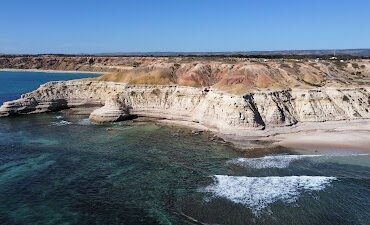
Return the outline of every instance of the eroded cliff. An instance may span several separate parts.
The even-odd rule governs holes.
[[[340,88],[292,89],[273,91],[257,91],[249,92],[243,95],[236,95],[216,90],[212,88],[205,88],[187,87],[175,85],[132,85],[123,83],[88,80],[73,80],[75,81],[50,82],[40,86],[37,90],[24,95],[17,100],[4,103],[0,108],[0,116],[34,113],[62,110],[67,108],[91,105],[104,107],[100,109],[98,116],[107,119],[130,115],[135,115],[195,122],[222,132],[236,131],[246,129],[260,129],[287,126],[307,122],[365,119],[370,118],[370,88],[363,87],[359,88]]]

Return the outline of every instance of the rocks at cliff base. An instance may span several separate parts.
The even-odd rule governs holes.
[[[24,114],[41,113],[45,112],[58,111],[63,109],[68,108],[67,103],[67,101],[63,99],[59,99],[44,101],[39,101],[36,99],[32,97],[25,97],[14,101],[4,102],[2,106],[0,106],[0,117],[16,115],[20,114]]]
[[[129,118],[130,116],[128,112],[128,108],[122,103],[120,102],[116,99],[107,99],[104,106],[95,110],[90,114],[89,118],[91,122],[96,123],[115,122],[124,120]]]

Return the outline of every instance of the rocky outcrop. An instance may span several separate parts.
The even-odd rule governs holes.
[[[106,101],[104,106],[95,110],[90,114],[89,118],[92,122],[99,123],[112,122],[121,121],[130,118],[129,111],[125,104],[124,103],[119,101],[119,97],[118,96],[107,100]]]
[[[86,105],[103,106],[91,114],[90,119],[97,122],[108,122],[126,119],[130,115],[145,116],[195,122],[217,130],[221,132],[234,131],[241,129],[263,129],[269,127],[283,127],[305,122],[363,119],[370,118],[370,88],[366,87],[360,88],[350,88],[340,89],[332,88],[304,90],[300,89],[273,91],[256,91],[243,95],[234,95],[212,89],[188,87],[172,85],[130,85],[122,83],[94,81],[90,80],[75,80],[73,81],[48,82],[33,92],[23,95],[19,100],[4,103],[0,108],[0,116],[4,116],[54,111]]]

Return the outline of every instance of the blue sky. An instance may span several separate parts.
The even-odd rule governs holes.
[[[177,51],[239,51],[262,50],[319,49],[370,48],[370,0],[364,0],[179,0],[46,0],[0,0],[0,52],[5,53],[87,53],[120,52]]]

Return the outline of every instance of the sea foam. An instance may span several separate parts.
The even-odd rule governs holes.
[[[235,203],[238,203],[246,206],[251,209],[253,213],[258,214],[263,209],[280,200],[286,203],[292,203],[296,201],[301,193],[306,192],[318,191],[322,190],[329,185],[332,181],[337,179],[335,177],[315,176],[291,176],[279,177],[275,176],[269,177],[250,177],[238,176],[216,175],[214,177],[215,183],[201,190],[210,193],[215,197],[219,197],[226,198]]]
[[[287,168],[292,162],[300,160],[312,158],[316,158],[321,157],[319,158],[329,159],[341,157],[351,157],[364,156],[368,156],[368,154],[333,154],[331,155],[279,155],[267,156],[256,158],[238,158],[227,161],[228,164],[233,164],[239,166],[252,168],[256,169],[275,168]]]
[[[322,155],[277,155],[275,156],[266,156],[258,158],[240,158],[229,160],[227,163],[245,167],[249,167],[257,169],[272,168],[285,168],[289,166],[292,162],[306,158],[318,157]]]

